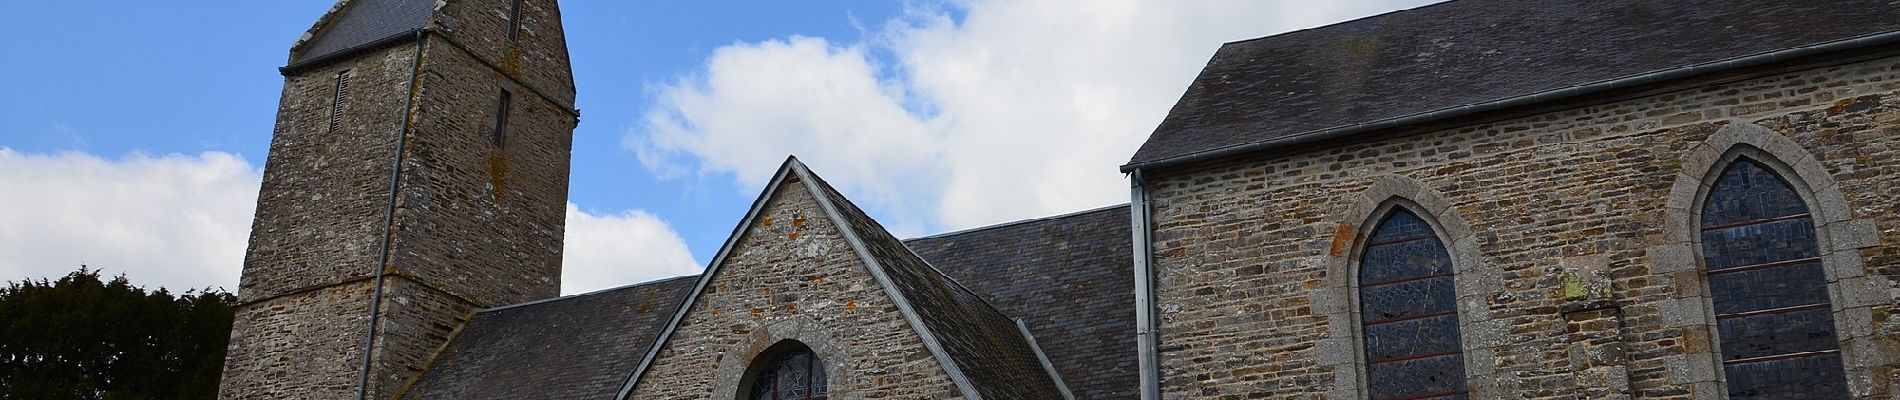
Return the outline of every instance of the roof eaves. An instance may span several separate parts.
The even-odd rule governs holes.
[[[1900,43],[1900,31],[1889,31],[1839,40],[1759,53],[1692,65],[1671,68],[1570,86],[1562,88],[1481,102],[1461,105],[1370,121],[1313,130],[1282,137],[1204,150],[1147,161],[1131,162],[1118,168],[1123,174],[1143,169],[1151,170],[1316,142],[1396,127],[1429,123],[1457,117],[1504,109],[1540,104],[1672,80],[1763,65],[1826,53],[1867,48]]]
[[[389,35],[363,44],[332,52],[312,58],[294,62],[279,68],[280,74],[288,76],[308,68],[333,62],[337,60],[353,56],[365,51],[382,47],[401,42],[406,38],[413,38],[418,41],[422,40],[422,35],[430,30],[429,28],[420,28]]]

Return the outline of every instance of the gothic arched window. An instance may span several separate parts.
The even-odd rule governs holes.
[[[768,355],[752,366],[753,371],[748,400],[811,400],[826,399],[829,394],[825,370],[821,360],[811,352],[809,348],[795,342],[787,342],[762,354]]]
[[[1844,373],[1812,217],[1800,196],[1789,183],[1756,161],[1743,158],[1732,162],[1714,183],[1700,215],[1702,250],[1718,333],[1719,353],[1731,398],[1847,398]]]
[[[1467,393],[1451,256],[1428,222],[1409,211],[1396,207],[1371,233],[1360,261],[1359,285],[1367,390],[1370,399],[1463,399]]]

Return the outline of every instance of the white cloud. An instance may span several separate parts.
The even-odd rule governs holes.
[[[133,154],[113,160],[78,152],[51,154],[22,153],[0,146],[0,281],[60,277],[84,263],[109,275],[125,274],[134,283],[152,289],[164,287],[177,291],[208,286],[236,290],[262,171],[236,154],[209,151],[195,156],[176,154],[157,156]],[[678,234],[657,216],[637,210],[613,214],[591,214],[570,203],[567,207],[567,229],[562,292],[568,294],[662,278],[696,273],[701,269]]]
[[[154,290],[162,286],[176,291],[215,286],[235,291],[261,177],[260,169],[234,154],[208,151],[195,156],[176,154],[156,156],[133,154],[113,160],[83,153],[31,154],[0,147],[0,280],[59,277],[85,263],[110,275],[125,274],[134,283]]]
[[[664,220],[642,210],[632,210],[614,214],[596,214],[583,211],[576,204],[568,203],[561,293],[573,294],[669,277],[696,274],[703,268],[693,258],[684,241]]]
[[[953,229],[1069,211],[1127,201],[1127,182],[1115,167],[1126,162],[1220,44],[1417,5],[1419,0],[1360,2],[1235,2],[976,0],[943,5],[911,4],[905,16],[887,22],[868,41],[848,43],[805,37],[730,45],[713,53],[704,71],[655,88],[658,104],[625,141],[651,170],[664,173],[730,174],[746,189],[756,189],[786,153],[795,153],[868,207],[882,211],[887,224]]]
[[[752,44],[737,44],[715,50],[702,76],[681,79],[657,91],[659,107],[648,112],[642,123],[647,135],[626,138],[625,144],[636,151],[646,167],[667,176],[688,172],[730,174],[744,189],[759,190],[788,154],[795,154],[823,174],[829,182],[865,200],[880,204],[919,200],[905,194],[922,181],[934,180],[935,149],[941,146],[926,126],[903,109],[903,90],[876,79],[878,67],[872,64],[863,46],[836,46],[822,38],[795,37]]]

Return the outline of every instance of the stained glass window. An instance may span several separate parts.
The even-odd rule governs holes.
[[[780,350],[767,361],[755,365],[756,374],[748,398],[755,400],[807,400],[826,399],[828,395],[827,377],[821,361],[807,348],[800,345],[791,348]]]
[[[1754,160],[1740,159],[1730,165],[1716,181],[1704,205],[1700,222],[1703,255],[1721,344],[1719,350],[1730,398],[1847,398],[1845,381],[1812,219],[1800,197],[1786,181]]]
[[[1426,222],[1411,212],[1400,208],[1388,216],[1373,230],[1360,262],[1359,289],[1368,390],[1371,399],[1465,399],[1467,395],[1451,259],[1446,248]]]

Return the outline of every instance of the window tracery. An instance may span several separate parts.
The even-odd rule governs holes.
[[[819,400],[828,398],[829,392],[826,373],[822,361],[805,346],[792,343],[794,347],[783,349],[771,354],[771,358],[754,365],[755,374],[746,398],[752,400]]]

